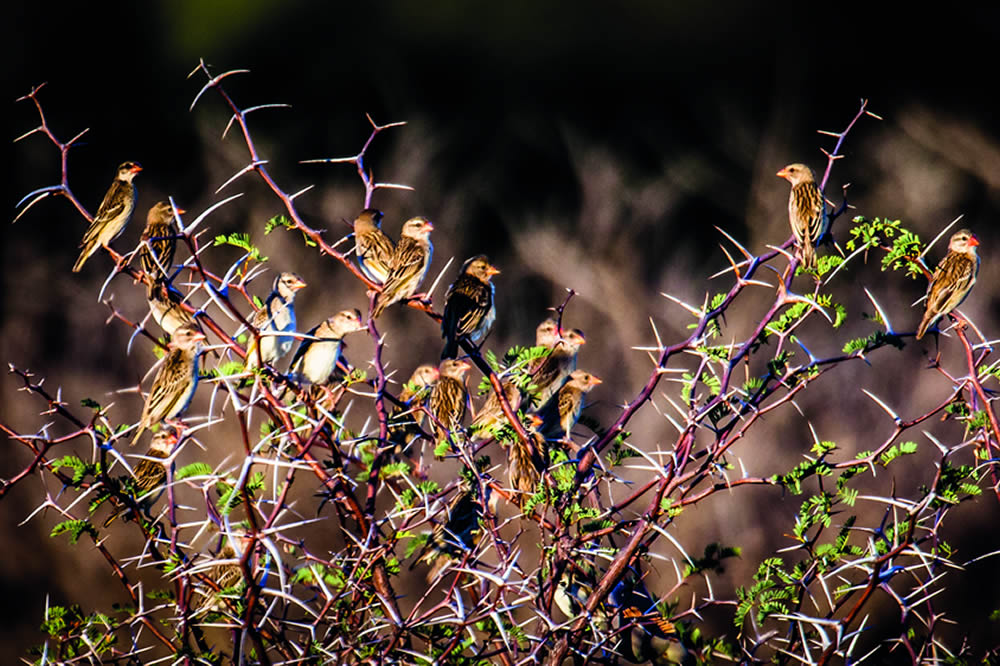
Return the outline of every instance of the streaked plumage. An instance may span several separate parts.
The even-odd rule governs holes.
[[[675,626],[656,612],[642,613],[635,605],[622,609],[622,627],[629,626],[628,640],[623,646],[622,655],[632,663],[651,664],[655,666],[687,666],[695,663],[694,658],[681,641]]]
[[[465,261],[456,280],[448,289],[442,323],[442,336],[446,341],[441,358],[455,358],[458,353],[459,341],[464,337],[475,343],[484,337],[494,322],[496,314],[494,295],[495,288],[491,280],[493,276],[501,272],[489,262],[485,255],[477,255]]]
[[[167,459],[177,441],[177,437],[173,430],[165,427],[153,435],[150,448],[146,453],[147,458],[140,459],[134,467],[134,477],[135,499],[140,502],[145,500],[144,504],[151,505],[155,499],[146,495],[166,481],[166,469],[164,465],[159,459]],[[109,526],[117,517],[121,516],[125,519],[129,518],[130,508],[121,504],[115,504],[115,510],[104,523],[105,527]]]
[[[558,392],[555,398],[548,403],[538,414],[544,420],[540,430],[546,439],[560,439],[569,440],[572,429],[576,424],[583,407],[584,395],[602,382],[599,378],[583,370],[575,370],[570,375],[569,379]]]
[[[428,408],[433,417],[432,424],[436,443],[448,439],[449,430],[454,438],[459,434],[467,409],[467,391],[465,383],[465,375],[472,366],[464,360],[446,359],[439,365],[439,377],[430,394]]]
[[[571,564],[560,578],[554,591],[553,599],[556,605],[568,619],[572,619],[585,612],[587,603],[594,587],[594,577]],[[610,626],[610,618],[606,604],[601,602],[589,618],[591,627],[602,633],[607,632]]]
[[[180,326],[189,325],[195,326],[194,317],[181,306],[181,295],[166,283],[158,282],[147,288],[147,302],[155,322],[171,337]]]
[[[969,229],[963,229],[952,235],[949,244],[949,252],[938,265],[928,286],[925,312],[916,333],[916,339],[920,340],[929,328],[942,317],[948,314],[963,302],[976,282],[980,261],[976,248],[980,242]]]
[[[293,336],[277,335],[273,334],[292,332],[296,331],[296,321],[294,302],[297,292],[307,285],[296,273],[284,272],[275,278],[272,290],[261,308],[254,313],[250,323],[261,333],[258,359],[258,343],[254,337],[247,346],[246,370],[252,370],[259,367],[259,361],[271,365],[288,353],[296,340]]]
[[[240,585],[244,581],[243,571],[238,562],[242,557],[246,539],[241,535],[236,535],[236,540],[240,542],[238,548],[234,545],[233,540],[227,539],[219,554],[218,559],[204,574],[218,589],[203,583],[195,586],[194,591],[196,596],[192,598],[192,607],[195,614],[199,614],[207,612],[225,612],[228,607],[227,599],[232,599],[232,589]],[[237,600],[233,599],[232,604]]]
[[[816,183],[812,170],[804,164],[795,163],[785,167],[775,174],[789,181],[792,187],[788,205],[790,226],[800,253],[803,269],[815,269],[817,264],[815,252],[816,245],[826,232],[829,224],[824,198]]]
[[[158,422],[174,418],[182,413],[186,409],[193,397],[198,383],[198,359],[201,341],[205,340],[205,336],[195,326],[186,325],[177,329],[172,337],[170,345],[171,350],[167,355],[155,377],[149,394],[145,403],[136,433],[129,446],[134,446],[144,431]]]
[[[359,267],[364,274],[375,283],[383,284],[388,274],[395,247],[392,241],[381,229],[382,212],[375,209],[366,209],[360,213],[354,222],[355,253]]]
[[[546,444],[538,429],[542,424],[542,419],[536,415],[530,415],[526,430],[532,449],[518,437],[514,437],[508,448],[508,478],[511,488],[516,491],[515,502],[523,508],[525,502],[533,495],[541,478],[541,473],[546,467],[544,459],[546,451]]]
[[[439,376],[438,368],[428,364],[424,364],[417,367],[401,390],[398,399],[405,406],[395,406],[390,416],[389,439],[394,445],[396,455],[402,454],[419,434],[425,420],[425,413],[420,407],[428,398],[431,391]]]
[[[536,387],[533,403],[542,410],[559,390],[576,367],[579,349],[585,342],[585,337],[579,328],[561,332],[549,355],[543,359],[538,368],[532,374],[532,382]]]
[[[174,212],[169,201],[160,201],[149,210],[145,227],[142,233],[139,250],[139,258],[143,270],[150,280],[150,284],[157,280],[165,278],[170,274],[176,249],[175,229],[173,224]],[[184,214],[184,210],[178,209],[177,214]]]
[[[136,193],[132,180],[142,167],[134,162],[125,162],[118,167],[115,179],[106,193],[90,226],[84,235],[80,246],[82,250],[73,267],[73,272],[79,272],[87,260],[99,247],[108,245],[122,233],[130,218],[135,205]]]
[[[390,305],[413,296],[422,282],[432,259],[433,247],[429,235],[434,226],[424,218],[415,217],[404,223],[401,234],[401,238],[393,253],[388,274],[384,282],[382,291],[376,296],[372,316],[376,318]]]
[[[333,315],[309,331],[309,335],[321,339],[317,340],[303,339],[292,360],[291,369],[293,379],[317,385],[326,385],[332,377],[341,353],[344,337],[351,333],[364,330],[365,326],[361,319],[361,312],[355,309],[348,309]]]
[[[469,428],[472,441],[482,441],[493,437],[499,427],[507,422],[499,399],[495,391],[490,390],[482,406]],[[501,384],[505,396],[514,414],[519,409],[524,395],[512,381],[504,380]]]

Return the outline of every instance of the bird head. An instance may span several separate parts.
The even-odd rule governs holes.
[[[799,163],[787,165],[775,174],[786,179],[794,186],[804,182],[810,182],[814,181],[814,175],[811,169],[806,165]]]
[[[952,252],[967,254],[976,254],[975,248],[979,246],[980,243],[977,237],[968,229],[962,229],[951,236],[949,243],[949,251]]]
[[[420,217],[415,217],[406,221],[403,226],[401,232],[401,236],[419,240],[428,238],[430,233],[434,228],[432,223],[424,218]]]
[[[299,290],[308,285],[296,274],[291,272],[283,272],[275,279],[274,288],[283,298],[287,298],[291,297]]]

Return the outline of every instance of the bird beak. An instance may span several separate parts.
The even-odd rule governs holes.
[[[788,179],[789,175],[789,174],[785,168],[782,169],[776,173],[776,176]]]
[[[137,173],[143,170],[142,166],[138,164],[134,164],[134,165],[130,170],[131,173]]]
[[[493,277],[491,276],[497,275],[501,273],[500,269],[496,268],[495,266],[489,265],[486,271],[488,276]]]
[[[967,245],[972,247],[976,247],[980,245],[980,242],[977,237],[973,235],[969,239],[967,243]]]
[[[590,386],[596,386],[604,382],[603,381],[603,380],[595,376],[591,376],[589,383]]]
[[[179,207],[175,207],[176,212],[178,215],[182,215],[186,213],[187,212],[186,210]]]
[[[542,425],[544,421],[536,414],[530,414],[529,417],[529,425],[536,429]]]
[[[427,231],[432,231],[434,230],[434,226],[431,222],[427,221],[429,222],[425,222],[425,227]]]
[[[291,288],[296,291],[301,289],[307,286],[307,283],[301,280],[297,280],[291,284]]]

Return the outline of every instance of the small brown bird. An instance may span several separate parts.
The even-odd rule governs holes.
[[[423,280],[432,259],[433,247],[429,237],[434,226],[424,218],[415,217],[404,223],[401,234],[401,238],[391,258],[388,273],[384,281],[382,291],[376,296],[372,316],[377,319],[388,305],[413,297]]]
[[[493,266],[485,255],[477,255],[465,261],[456,280],[448,289],[442,321],[442,336],[446,341],[441,358],[455,358],[458,352],[459,342],[463,337],[475,343],[484,337],[493,324],[496,314],[492,277],[500,273],[499,269]]]
[[[797,245],[800,249],[802,265],[805,269],[815,269],[817,264],[815,252],[816,245],[826,232],[829,224],[824,198],[815,181],[813,171],[803,164],[790,164],[775,174],[789,181],[792,187],[788,205],[790,225]]]
[[[536,328],[535,346],[549,349],[553,348],[559,340],[559,327],[558,323],[555,319],[549,318],[539,324]]]
[[[169,352],[154,379],[149,395],[146,400],[136,433],[129,446],[134,446],[143,432],[156,423],[174,418],[183,413],[193,398],[198,382],[198,357],[200,353],[200,343],[207,338],[194,325],[186,325],[177,329],[171,339]]]
[[[581,566],[571,565],[560,578],[554,591],[553,600],[566,617],[571,619],[587,612],[586,607],[593,590],[597,574],[590,571],[590,564],[586,570]],[[589,624],[592,629],[602,633],[607,632],[610,626],[610,609],[607,603],[600,603],[591,616]]]
[[[163,427],[153,435],[150,448],[146,453],[147,457],[139,460],[134,469],[134,484],[136,501],[150,506],[156,498],[148,497],[149,493],[165,482],[166,478],[166,469],[163,463],[156,459],[166,459],[170,454],[173,447],[178,441],[177,436],[172,429]],[[115,510],[104,523],[105,527],[109,526],[117,517],[122,516],[126,521],[130,516],[130,508],[121,504],[115,504]]]
[[[160,201],[148,210],[146,226],[142,233],[139,251],[139,258],[143,270],[150,280],[150,284],[154,281],[168,277],[171,271],[176,247],[175,229],[173,224],[174,212],[169,201]],[[178,215],[187,212],[182,209],[177,209]]]
[[[458,437],[466,413],[468,396],[464,377],[472,365],[464,360],[445,359],[439,366],[439,377],[430,394],[428,408],[432,418],[432,424],[437,444],[447,440],[449,436]]]
[[[969,229],[962,229],[951,236],[948,253],[936,268],[927,289],[925,313],[916,332],[916,339],[920,340],[928,329],[942,317],[948,314],[963,302],[976,282],[980,261],[976,248],[980,242]]]
[[[250,321],[254,328],[261,333],[259,340],[259,355],[257,338],[253,338],[248,345],[245,368],[249,371],[259,367],[259,361],[272,365],[289,352],[296,339],[289,335],[274,335],[278,333],[288,333],[296,331],[296,321],[294,303],[297,292],[307,285],[297,274],[290,272],[284,272],[275,278],[272,290],[261,308],[254,313]]]
[[[499,399],[495,391],[490,390],[482,406],[469,428],[470,436],[473,441],[483,441],[494,437],[498,429],[507,422]],[[501,382],[504,395],[513,412],[516,413],[520,406],[523,399],[523,394],[513,381],[506,380]]]
[[[244,579],[243,571],[239,563],[245,548],[249,545],[248,540],[242,535],[234,535],[238,543],[234,545],[234,540],[227,538],[225,544],[219,554],[218,561],[207,570],[204,575],[211,581],[212,585],[198,585],[194,587],[194,591],[197,596],[192,598],[192,609],[195,614],[210,612],[225,612],[227,608],[226,599],[232,599],[234,603],[233,589],[240,585]]]
[[[194,317],[181,306],[181,297],[179,293],[167,284],[163,282],[157,282],[147,288],[147,302],[154,320],[164,331],[167,335],[172,336],[179,327],[186,325],[195,326]]]
[[[546,439],[561,439],[569,442],[572,429],[576,424],[582,410],[584,395],[592,390],[596,386],[602,383],[601,379],[583,370],[574,370],[570,375],[568,380],[559,390],[555,398],[548,403],[538,414],[543,420],[543,424],[540,429]]]
[[[346,309],[328,318],[310,331],[309,335],[321,339],[317,340],[303,339],[292,360],[291,369],[293,379],[317,385],[325,385],[330,381],[341,355],[344,336],[366,329],[358,309]]]
[[[115,179],[106,193],[90,226],[84,235],[80,246],[82,250],[72,269],[73,272],[79,272],[92,254],[101,246],[106,247],[121,234],[131,217],[136,202],[136,192],[132,181],[136,174],[142,170],[141,166],[134,162],[125,162],[118,167]]]
[[[395,248],[390,238],[381,230],[382,212],[375,209],[366,209],[359,214],[354,223],[355,254],[361,271],[371,280],[379,284],[383,284],[389,272],[390,265]]]
[[[420,408],[428,398],[431,391],[439,376],[438,368],[428,364],[417,366],[397,398],[403,405],[394,407],[390,416],[389,439],[394,444],[395,454],[400,455],[406,450],[414,439],[419,435],[425,419],[425,412]]]
[[[623,608],[621,613],[623,626],[630,626],[627,643],[622,656],[632,663],[648,663],[654,666],[687,666],[695,663],[694,657],[681,641],[676,628],[671,622],[654,612],[643,614],[635,605]]]
[[[579,349],[586,341],[582,332],[578,329],[560,332],[561,333],[551,352],[540,364],[537,370],[533,371],[532,382],[536,387],[533,403],[541,410],[556,394],[576,367]]]
[[[512,440],[508,449],[508,478],[511,488],[518,492],[514,500],[522,509],[526,501],[534,494],[540,480],[542,471],[546,466],[544,459],[546,448],[544,439],[537,429],[544,423],[538,415],[529,415],[526,431],[530,440],[530,447],[517,436]]]

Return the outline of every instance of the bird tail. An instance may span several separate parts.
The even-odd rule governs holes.
[[[93,252],[93,246],[85,245],[74,265],[71,271],[75,273],[80,271]]]
[[[448,337],[441,355],[441,359],[453,359],[457,357],[458,351],[458,342],[456,338]]]
[[[817,262],[816,258],[815,249],[811,242],[805,240],[802,244],[801,249],[802,265],[804,269],[811,270],[815,270],[817,266]]]
[[[930,327],[937,319],[929,312],[927,312],[922,319],[916,333],[915,339],[918,340],[922,339]]]
[[[140,424],[135,435],[131,441],[129,445],[130,447],[134,447],[137,442],[146,429],[145,425]]]

